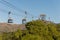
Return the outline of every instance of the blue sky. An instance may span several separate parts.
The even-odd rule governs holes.
[[[29,21],[33,19],[32,19],[30,14],[31,14],[37,17],[34,17],[34,19],[37,19],[38,16],[39,16],[40,14],[46,14],[47,16],[46,18],[48,20],[49,16],[51,21],[58,23],[60,22],[60,0],[4,0],[14,5],[15,6],[20,9],[23,10],[23,11],[18,11],[18,10],[14,9],[14,7],[11,7],[11,5],[9,5],[7,3],[2,3],[0,2],[0,22],[7,22],[7,19],[8,19],[8,12],[11,11],[11,13],[13,13],[13,14],[17,14],[17,15],[11,15],[12,18],[13,18],[14,21],[14,23],[19,23],[20,25],[21,21],[24,18],[24,12],[23,11],[27,11],[28,13],[30,13],[30,14],[28,14],[27,21]],[[1,2],[2,0],[0,0]],[[8,6],[10,6],[8,7]],[[8,6],[7,6],[8,5]]]

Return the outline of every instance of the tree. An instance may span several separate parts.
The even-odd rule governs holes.
[[[26,36],[22,37],[22,40],[44,40],[38,35],[27,34]]]
[[[37,34],[42,37],[43,37],[44,40],[57,40],[59,35],[58,36],[58,31],[56,29],[56,25],[54,23],[50,23],[46,21],[36,20],[37,21],[28,22],[26,25],[27,31],[28,29],[29,34],[31,34],[35,35],[33,34],[37,35]]]

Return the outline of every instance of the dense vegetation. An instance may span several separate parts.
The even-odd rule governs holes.
[[[56,27],[60,26],[60,25],[54,24],[56,23],[49,22],[38,20],[34,21],[32,21],[27,23],[26,25],[26,29],[28,30],[21,30],[19,29],[15,32],[13,32],[9,33],[5,32],[0,35],[0,40],[60,40],[60,32],[58,31],[57,31]]]

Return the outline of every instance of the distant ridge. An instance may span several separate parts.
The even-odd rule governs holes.
[[[17,30],[18,29],[25,30],[26,29],[24,24],[14,24],[4,23],[0,23],[0,32],[13,32]]]

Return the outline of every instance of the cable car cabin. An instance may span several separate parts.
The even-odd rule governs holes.
[[[13,23],[13,19],[8,19],[8,23]]]
[[[22,24],[26,24],[26,19],[22,19]]]

